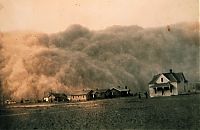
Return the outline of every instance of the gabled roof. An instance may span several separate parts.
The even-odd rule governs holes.
[[[182,81],[187,82],[187,80],[186,80],[184,75],[181,71],[181,73],[173,73],[174,76],[177,80],[177,82],[181,82]]]
[[[115,89],[121,92],[124,91],[130,91],[130,89],[120,88],[116,88],[114,87],[110,90]]]
[[[47,97],[54,96],[57,98],[58,98],[61,97],[59,98],[63,97],[67,97],[67,95],[63,93],[49,93],[49,96]]]
[[[149,83],[149,84],[153,84],[156,83],[157,79],[159,78],[161,74],[156,74],[158,75],[154,75],[152,79]]]
[[[85,95],[90,94],[88,93],[92,92],[92,90],[86,90],[82,91],[75,91],[70,94],[70,95],[74,96]]]
[[[169,81],[173,82],[177,82],[177,81],[176,77],[173,76],[177,74],[173,73],[163,73],[163,74]]]
[[[185,78],[183,73],[182,72],[178,73],[177,73],[171,72],[173,73],[162,73],[154,76],[150,82],[148,83],[151,84],[155,84],[157,80],[162,74],[171,82],[178,82],[178,83],[182,81],[187,82],[187,80]]]
[[[108,91],[109,90],[111,89],[96,89],[98,90],[94,90],[92,93],[92,94],[99,93],[103,93]]]

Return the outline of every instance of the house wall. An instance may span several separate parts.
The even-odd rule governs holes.
[[[110,90],[108,90],[108,92],[107,90],[105,94],[106,98],[111,98],[112,96],[112,94]]]
[[[161,83],[165,83],[169,82],[169,81],[163,74],[161,75],[160,76],[157,80],[156,82],[157,84]],[[161,78],[163,78],[163,82],[161,80]]]
[[[120,97],[121,96],[121,92],[115,89],[112,89],[111,92],[112,97]]]
[[[149,85],[149,96],[152,97],[157,96],[155,95],[155,91],[152,87],[151,89],[151,85]]]
[[[46,102],[50,101],[49,100],[49,99],[50,98],[46,97],[42,99]]]
[[[54,102],[55,100],[55,96],[51,95],[50,97],[49,95],[48,102]]]
[[[171,82],[171,83],[174,87],[172,93],[172,95],[178,95],[178,89],[177,82]]]
[[[171,82],[171,83],[173,86],[172,92],[171,93],[169,88],[169,90],[164,90],[164,92],[162,96],[162,94],[162,90],[157,90],[155,94],[155,89],[150,87],[154,86],[152,85],[154,84],[149,84],[149,93],[150,97],[163,96],[164,96],[178,95],[177,83],[175,82]]]
[[[149,91],[150,97],[165,96],[170,96],[173,94],[169,91],[171,90],[164,90],[163,96],[162,94],[162,90],[157,90],[155,94],[155,92],[154,88],[149,88]]]
[[[177,84],[178,90],[178,94],[181,94],[187,92],[187,86],[186,85],[183,81]]]
[[[121,91],[121,96],[129,96],[130,95],[130,91]]]
[[[87,99],[87,95],[71,95],[70,100],[73,101],[86,101]]]
[[[104,92],[96,92],[95,94],[95,98],[100,99],[106,98],[106,93]]]
[[[63,96],[61,97],[56,97],[56,100],[59,102],[64,102],[68,101],[68,98]]]

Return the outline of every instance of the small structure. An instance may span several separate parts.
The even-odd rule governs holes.
[[[111,96],[111,90],[109,89],[97,89],[93,91],[92,94],[92,99],[100,99],[111,98],[112,94]]]
[[[50,92],[48,96],[43,98],[44,101],[49,102],[65,102],[69,101],[66,94],[62,93],[56,93]]]
[[[9,99],[7,99],[7,101],[6,99],[4,103],[7,104],[15,104],[16,102],[16,101]]]
[[[20,103],[30,104],[33,103],[37,103],[38,102],[37,99],[31,98],[22,98],[20,101]]]
[[[163,96],[168,96],[182,94],[187,92],[187,80],[185,78],[184,74],[182,72],[178,73],[174,73],[170,68],[170,72],[168,73],[163,73],[155,75],[149,83],[149,91],[150,97]]]
[[[200,93],[200,81],[192,81],[194,82],[189,82],[188,84],[189,90],[188,91],[192,93]]]
[[[74,102],[81,101],[87,101],[92,99],[92,92],[94,91],[90,90],[85,90],[81,91],[76,91],[70,94],[69,97],[70,101]]]
[[[118,88],[113,87],[111,90],[111,96],[114,97],[121,97],[130,96],[131,95],[130,91],[131,90],[127,88],[127,86],[124,87],[126,88],[120,88],[120,86],[118,86]]]

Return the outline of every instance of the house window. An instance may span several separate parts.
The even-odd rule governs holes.
[[[163,82],[163,78],[161,78],[161,82]]]

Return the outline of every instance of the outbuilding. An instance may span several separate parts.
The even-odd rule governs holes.
[[[131,95],[130,91],[131,90],[127,88],[127,86],[124,87],[126,88],[121,88],[119,85],[118,88],[113,87],[111,90],[111,96],[114,97],[123,97],[130,96]]]
[[[44,97],[43,100],[47,102],[65,102],[69,101],[67,95],[63,93],[56,93],[50,92],[47,97]]]
[[[92,94],[92,99],[100,99],[111,98],[111,90],[109,89],[97,89],[93,91]]]
[[[69,95],[69,97],[70,101],[74,102],[81,101],[87,101],[92,99],[92,92],[94,91],[90,90],[85,90],[81,91],[75,91]]]

